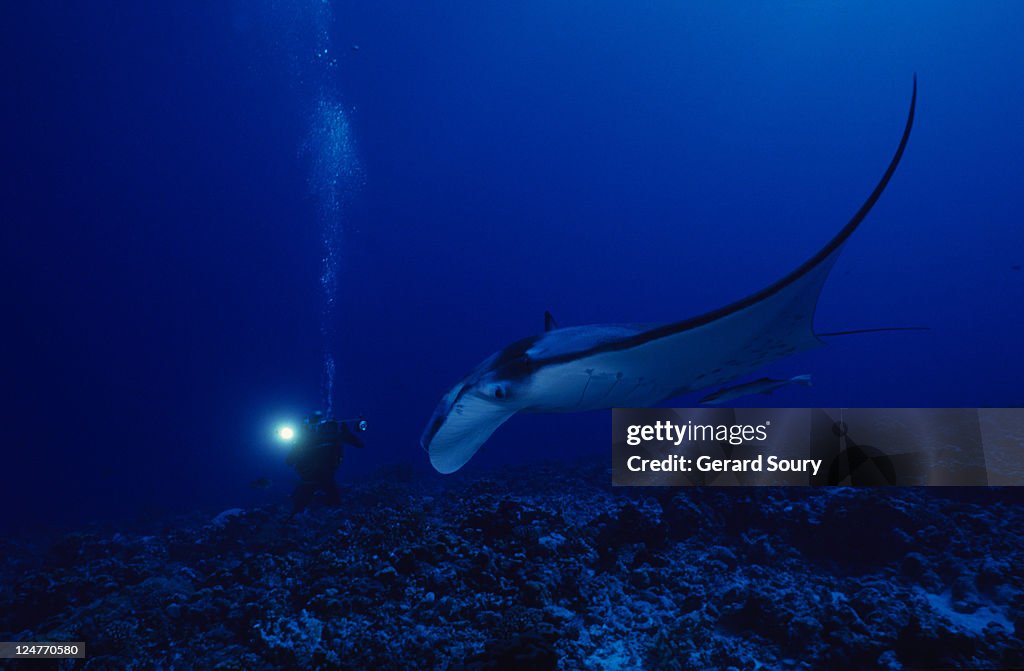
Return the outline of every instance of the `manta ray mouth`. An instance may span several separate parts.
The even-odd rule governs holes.
[[[421,440],[421,444],[428,453],[431,463],[438,472],[448,474],[457,471],[472,457],[494,432],[502,424],[515,414],[518,408],[510,407],[468,395],[460,398],[451,408],[439,407]]]

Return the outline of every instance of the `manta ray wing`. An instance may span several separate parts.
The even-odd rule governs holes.
[[[588,348],[546,356],[541,350],[535,363],[539,378],[549,386],[567,388],[569,378],[588,387],[567,410],[580,410],[629,404],[648,405],[684,393],[737,379],[774,360],[821,344],[813,329],[814,313],[824,284],[843,247],[877,201],[898,166],[910,136],[915,114],[917,86],[915,75],[907,120],[901,140],[884,174],[859,210],[833,239],[797,269],[770,286],[732,304],[697,317],[642,330],[616,339],[606,339]],[[603,393],[610,381],[614,381],[616,389]]]

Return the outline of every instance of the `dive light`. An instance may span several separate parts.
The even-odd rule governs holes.
[[[283,443],[291,443],[295,441],[297,437],[297,432],[294,426],[289,424],[282,424],[275,429],[275,435],[278,440]],[[340,424],[347,424],[351,426],[358,432],[366,432],[368,429],[368,421],[360,417],[355,418],[351,418],[332,420],[322,420],[325,421],[334,421]]]

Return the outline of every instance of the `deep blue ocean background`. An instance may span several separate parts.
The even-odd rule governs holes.
[[[325,304],[321,282],[326,193],[337,193],[338,294],[326,341],[337,363],[335,412],[369,418],[368,449],[348,452],[340,477],[351,482],[388,464],[411,464],[423,478],[435,478],[418,438],[441,394],[482,359],[511,341],[539,332],[547,309],[563,324],[673,321],[734,301],[781,277],[819,249],[858,208],[884,170],[902,131],[914,72],[919,78],[917,121],[905,157],[883,197],[849,244],[824,291],[816,316],[819,330],[926,324],[931,332],[854,336],[774,365],[767,374],[813,374],[814,387],[785,389],[760,403],[773,406],[1021,406],[1024,371],[1024,229],[1020,221],[1024,150],[1021,3],[433,3],[357,2],[75,3],[46,0],[4,6],[0,27],[4,176],[0,201],[4,311],[4,446],[0,528],[32,534],[93,521],[142,522],[168,513],[283,502],[293,478],[272,439],[272,427],[322,405]],[[610,458],[610,412],[517,417],[499,430],[465,469],[468,474],[546,459]],[[260,475],[276,482],[267,492],[248,487]]]

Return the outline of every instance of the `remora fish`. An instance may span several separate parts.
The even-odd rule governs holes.
[[[742,397],[755,394],[769,395],[779,388],[793,384],[798,384],[806,386],[811,386],[811,377],[808,373],[787,379],[776,379],[765,377],[749,382],[720,389],[700,399],[699,403],[706,404],[716,404]]]
[[[441,399],[420,440],[434,467],[441,473],[451,473],[462,467],[501,424],[518,412],[571,412],[616,407],[648,406],[681,394],[728,383],[778,359],[823,344],[813,329],[813,319],[820,292],[844,245],[875,204],[898,166],[912,130],[916,102],[917,84],[915,75],[908,116],[901,140],[883,176],[857,212],[830,242],[795,270],[773,284],[737,302],[697,317],[662,325],[593,325],[558,328],[548,314],[544,334],[520,340],[487,358],[459,382]]]

